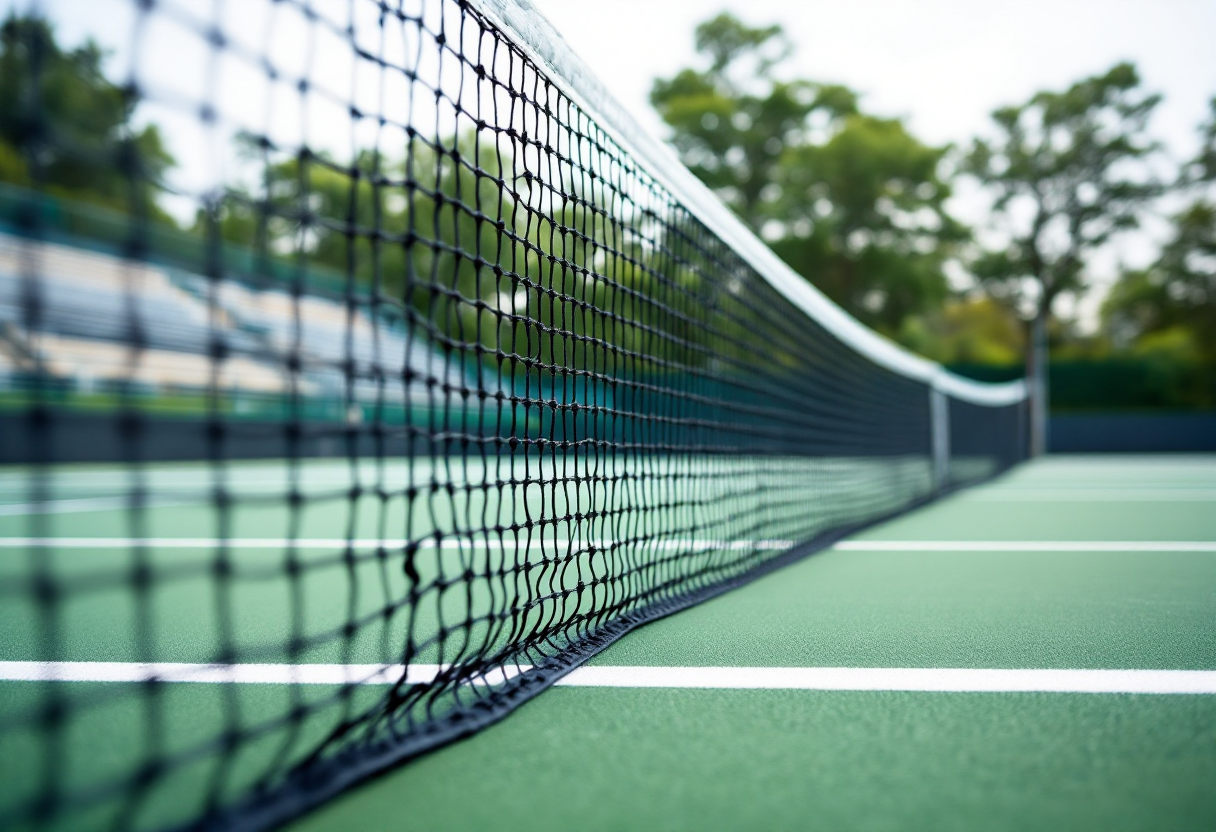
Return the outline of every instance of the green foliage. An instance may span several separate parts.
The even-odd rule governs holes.
[[[942,264],[968,236],[966,229],[949,215],[943,206],[952,191],[940,174],[945,148],[928,147],[915,139],[899,121],[854,114],[840,120],[828,141],[787,150],[781,211],[783,220],[777,233],[767,233],[775,251],[829,296],[864,322],[895,337],[908,317],[939,308],[949,295]]]
[[[278,281],[303,272],[335,281],[425,331],[436,343],[474,344],[507,375],[579,367],[643,374],[665,370],[627,360],[627,356],[662,354],[665,344],[689,346],[690,363],[722,373],[758,348],[775,365],[798,363],[780,344],[757,346],[754,331],[766,289],[722,264],[726,254],[693,247],[638,205],[620,205],[612,216],[588,207],[599,199],[577,192],[585,177],[571,168],[546,172],[576,193],[557,194],[541,181],[520,141],[482,131],[440,138],[415,134],[393,159],[367,149],[344,161],[306,150],[281,149],[248,134],[236,142],[247,172],[199,213],[187,235],[156,204],[173,161],[155,125],[137,126],[138,96],[104,76],[106,51],[93,41],[65,50],[45,19],[11,13],[0,25],[0,174],[7,217],[38,193],[65,233],[112,243],[121,238],[133,212],[154,219],[147,238],[157,255],[202,270],[209,240],[223,240],[223,267],[233,274],[261,271]],[[864,113],[850,88],[780,76],[791,47],[779,26],[753,28],[724,13],[698,26],[694,42],[705,63],[654,82],[651,97],[685,163],[788,263],[859,319],[931,358],[950,363],[1009,365],[1025,350],[1026,334],[1013,310],[1045,314],[1056,296],[1085,290],[1087,256],[1115,235],[1136,226],[1145,203],[1163,190],[1142,167],[1154,148],[1145,127],[1159,97],[1144,93],[1130,63],[993,113],[997,136],[973,145],[964,168],[988,187],[1011,245],[979,256],[972,264],[984,295],[952,296],[942,270],[970,235],[944,208],[951,191],[946,148],[922,144],[901,121]],[[1157,373],[1174,392],[1127,395],[1166,402],[1201,400],[1202,372],[1168,370],[1216,360],[1216,98],[1197,153],[1175,183],[1191,200],[1173,218],[1173,233],[1153,266],[1124,274],[1103,307],[1104,334],[1086,341],[1068,335],[1066,322],[1052,322],[1057,358],[1103,360],[1111,346],[1145,378]],[[1127,390],[1152,384],[1117,381]]]
[[[299,270],[349,281],[356,294],[376,297],[383,312],[397,314],[426,329],[440,344],[480,345],[487,361],[502,362],[499,372],[554,375],[556,368],[583,367],[627,354],[653,356],[661,341],[697,344],[710,338],[708,318],[720,314],[711,299],[698,306],[691,299],[711,289],[689,262],[680,264],[671,254],[686,258],[706,256],[677,241],[645,240],[642,232],[661,234],[661,228],[627,205],[616,218],[593,208],[595,198],[574,193],[554,196],[504,140],[497,144],[491,134],[470,133],[432,143],[416,136],[398,160],[363,151],[349,164],[306,151],[286,156],[252,135],[239,138],[252,185],[234,186],[196,218],[194,233],[256,250],[266,265],[298,264]],[[720,321],[715,326],[743,331],[741,324]],[[564,182],[582,181],[567,170]]]
[[[0,138],[0,182],[8,183],[20,186],[29,186],[29,172],[25,162],[20,153],[11,145]]]
[[[998,136],[992,140],[977,140],[967,157],[966,169],[988,187],[993,196],[994,219],[1004,223],[1010,244],[978,258],[972,268],[987,292],[1037,316],[1049,316],[1053,300],[1060,295],[1085,289],[1087,256],[1118,233],[1138,226],[1144,205],[1163,190],[1141,163],[1157,149],[1146,135],[1147,121],[1161,97],[1141,92],[1139,74],[1131,64],[1120,63],[1106,73],[1081,80],[1062,92],[1040,92],[1023,104],[1000,109],[993,113]]]
[[[1195,158],[1184,167],[1180,180],[1181,186],[1210,185],[1216,182],[1216,96],[1209,101],[1209,115],[1205,123],[1200,126],[1201,149]]]
[[[752,29],[725,13],[698,26],[695,37],[697,50],[711,59],[709,70],[684,69],[671,79],[656,79],[651,90],[651,103],[674,130],[673,141],[690,170],[719,193],[746,223],[758,232],[766,220],[781,215],[773,186],[780,187],[786,148],[807,143],[813,114],[832,122],[856,111],[856,95],[843,87],[819,85],[806,81],[784,82],[773,77],[773,69],[788,52],[780,26]]]
[[[505,230],[513,201],[498,183],[500,172],[494,147],[481,147],[473,135],[442,149],[416,139],[404,159],[390,160],[370,151],[361,151],[351,163],[340,163],[326,155],[302,150],[290,156],[274,151],[253,136],[240,136],[241,154],[253,166],[257,187],[232,186],[218,201],[196,217],[195,230],[202,236],[212,224],[223,239],[262,251],[269,256],[351,276],[358,284],[384,299],[413,306],[424,314],[432,313],[454,329],[464,322],[476,326],[476,314],[461,319],[456,310],[507,287],[488,286],[476,258],[504,264],[520,258]]]
[[[1103,309],[1104,321],[1114,340],[1138,354],[1167,353],[1185,358],[1216,360],[1216,199],[1208,192],[1216,181],[1216,99],[1212,99],[1209,120],[1200,128],[1204,144],[1196,158],[1184,167],[1178,186],[1195,193],[1193,200],[1172,218],[1172,234],[1155,263],[1147,269],[1126,272],[1107,297]]]
[[[906,320],[901,339],[905,344],[931,359],[948,364],[1010,365],[1018,363],[1025,351],[1025,329],[1004,305],[981,295],[950,300],[941,309],[923,317],[917,315]]]
[[[950,294],[941,267],[968,232],[944,210],[951,189],[941,171],[947,148],[927,147],[910,134],[900,121],[862,114],[855,93],[846,87],[777,78],[773,71],[789,51],[779,26],[752,29],[725,13],[696,28],[696,49],[708,58],[708,69],[684,69],[672,78],[655,80],[650,100],[673,131],[673,140],[685,163],[794,268],[861,320],[897,338],[908,317],[938,307]]]
[[[163,176],[173,163],[154,124],[137,129],[131,120],[138,101],[131,91],[107,80],[103,73],[104,51],[91,40],[71,51],[60,48],[51,25],[42,18],[11,13],[0,25],[0,180],[18,185],[34,184],[54,194],[125,210],[167,222],[168,217],[157,207],[156,198]]]
[[[1052,359],[1049,368],[1049,381],[1052,392],[1051,408],[1053,412],[1185,410],[1210,410],[1216,407],[1216,362],[1179,359],[1176,355],[1150,355],[1060,360]],[[1024,365],[983,363],[948,363],[948,369],[966,377],[986,382],[1000,383],[1022,378]]]
[[[150,256],[195,272],[215,270],[285,289],[295,284],[349,298],[378,314],[404,322],[435,345],[480,354],[505,375],[546,376],[550,385],[568,368],[627,364],[638,373],[655,372],[666,343],[694,347],[691,362],[731,361],[755,326],[724,298],[739,279],[723,276],[715,255],[679,239],[636,203],[625,200],[604,211],[604,195],[571,157],[542,157],[542,149],[517,136],[485,129],[447,137],[413,132],[397,157],[364,150],[345,160],[298,147],[277,147],[261,136],[240,135],[233,149],[243,171],[212,197],[183,234],[156,205],[162,178],[172,163],[155,126],[135,127],[137,96],[104,76],[105,51],[92,41],[74,50],[61,49],[48,22],[10,15],[0,30],[0,208],[8,219],[37,215],[61,233],[108,248],[127,236],[133,212],[154,218],[142,234]],[[712,352],[707,341],[716,336],[727,342]]]
[[[1051,362],[1052,410],[1062,411],[1107,410],[1171,410],[1216,408],[1216,363],[1180,360],[1172,356],[1143,356],[1087,361]]]

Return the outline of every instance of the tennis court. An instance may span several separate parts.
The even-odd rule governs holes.
[[[116,1],[114,17],[88,17],[99,40],[71,49],[38,3],[6,19],[0,50],[15,112],[0,197],[0,828],[33,832],[483,829],[1212,828],[1216,816],[1216,458],[1200,456],[1034,457],[1047,431],[1044,366],[1028,381],[981,383],[909,351],[854,318],[798,273],[609,96],[528,0],[187,4]],[[97,101],[105,113],[77,113],[76,101]]]
[[[756,583],[630,634],[502,724],[370,783],[292,827],[299,830],[510,829],[595,829],[1211,829],[1216,821],[1216,591],[1216,460],[1209,457],[1059,457],[1026,464],[1000,480],[885,524]],[[922,675],[873,670],[873,675],[788,675],[767,668],[950,668]],[[986,677],[982,669],[1028,669],[1039,672]],[[1154,670],[1207,671],[1191,677],[1152,674]],[[1091,675],[1052,672],[1074,669],[1135,673]],[[874,690],[820,690],[837,684]],[[710,675],[690,668],[723,668]]]
[[[1216,459],[1180,457],[1056,457],[1025,464],[994,483],[961,493],[848,539],[731,593],[651,624],[625,637],[503,722],[376,779],[298,822],[299,829],[560,829],[575,815],[583,828],[949,828],[1204,829],[1216,820],[1216,639]],[[94,594],[65,618],[64,696],[107,699],[63,733],[73,786],[85,790],[147,754],[149,718],[139,707],[142,681],[101,681],[139,674],[132,607],[122,586]],[[330,698],[341,683],[337,668],[367,661],[375,650],[346,649],[272,656],[240,678],[180,675],[159,697],[162,752],[221,731],[235,708],[253,723],[315,695]],[[52,535],[43,543],[67,576],[99,574],[130,545],[104,501],[118,471],[74,469],[77,491],[43,504]],[[143,611],[157,619],[160,663],[204,663],[216,648],[208,595],[186,578]],[[202,510],[189,506],[189,467],[160,472],[164,504],[146,508],[149,556],[185,569],[214,543],[200,540]],[[42,684],[28,664],[37,640],[15,604],[4,608],[4,709],[10,716],[30,704]],[[250,585],[260,600],[239,605],[259,616],[233,628],[261,642],[287,643],[291,604],[276,581]],[[8,734],[0,754],[10,795],[34,789],[42,747],[35,737]],[[142,811],[195,802],[215,760],[202,760]],[[255,528],[269,534],[285,512],[267,507],[233,528],[247,570],[259,566]],[[4,508],[4,567],[11,575],[31,541],[14,533],[29,521],[9,492]],[[326,591],[323,569],[319,586],[305,590],[312,627],[346,617],[348,600]],[[283,751],[294,725],[287,722],[224,774],[238,790],[242,772]],[[309,723],[294,741],[302,749],[330,726]],[[308,666],[330,677],[292,686],[289,667],[307,679]],[[267,466],[251,466],[241,483],[254,492]],[[306,531],[322,539],[334,531],[320,515]],[[369,700],[392,679],[361,680]]]

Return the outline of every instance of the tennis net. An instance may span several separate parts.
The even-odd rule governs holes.
[[[270,828],[370,775],[493,722],[634,627],[746,582],[865,526],[1002,471],[1023,456],[1023,386],[971,384],[895,347],[844,314],[787,267],[619,108],[526,0],[252,0],[239,4],[115,1],[14,10],[0,32],[0,637],[0,827],[44,829]]]

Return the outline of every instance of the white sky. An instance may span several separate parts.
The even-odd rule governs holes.
[[[1193,152],[1196,123],[1202,119],[1207,100],[1216,94],[1216,2],[1209,0],[840,0],[532,0],[614,95],[648,128],[663,130],[646,102],[651,80],[694,63],[693,30],[697,23],[725,9],[751,25],[783,24],[796,49],[786,71],[813,80],[844,83],[864,93],[863,105],[877,114],[906,117],[915,134],[932,143],[964,142],[986,128],[989,113],[998,106],[1020,102],[1039,90],[1061,88],[1083,76],[1101,72],[1119,60],[1132,60],[1139,66],[1147,88],[1166,94],[1155,120],[1156,132],[1178,152]]]
[[[904,117],[915,135],[927,142],[965,144],[988,129],[989,113],[1000,105],[1020,103],[1040,89],[1060,89],[1085,76],[1102,72],[1118,61],[1131,60],[1139,67],[1146,89],[1165,94],[1151,127],[1175,160],[1190,157],[1198,146],[1196,128],[1216,90],[1216,0],[745,0],[532,0],[614,95],[646,127],[661,136],[667,133],[646,99],[652,80],[694,63],[693,31],[697,23],[725,9],[751,25],[782,24],[796,51],[784,70],[791,75],[847,85],[863,93],[863,107],[879,115]],[[1113,278],[1119,260],[1139,265],[1151,257],[1160,224],[1126,240],[1094,261],[1094,273],[1100,286]],[[962,219],[980,220],[975,198],[964,192],[954,207]],[[1082,310],[1091,323],[1097,296]]]

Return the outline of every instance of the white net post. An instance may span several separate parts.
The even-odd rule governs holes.
[[[930,385],[930,420],[932,467],[933,481],[935,490],[940,493],[948,486],[950,473],[950,435],[949,402],[947,395],[936,384]]]

